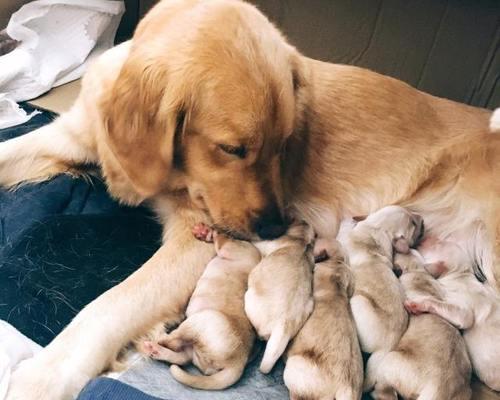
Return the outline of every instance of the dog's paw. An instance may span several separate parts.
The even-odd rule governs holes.
[[[156,359],[160,357],[161,350],[161,346],[157,343],[152,341],[144,341],[139,344],[138,348],[140,352],[147,356],[151,358]]]
[[[79,380],[77,374],[71,374],[68,370],[64,371],[60,365],[52,365],[39,362],[35,359],[30,359],[22,362],[13,373],[10,380],[7,395],[5,400],[75,400],[82,388],[89,379],[83,377]]]
[[[203,223],[198,223],[193,227],[192,232],[196,239],[207,242],[213,242],[214,238],[214,233],[215,231],[207,225]]]
[[[419,315],[423,313],[427,312],[427,308],[426,308],[424,303],[419,303],[408,300],[404,302],[404,306],[408,313],[412,315]]]

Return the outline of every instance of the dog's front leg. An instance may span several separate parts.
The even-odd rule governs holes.
[[[165,243],[150,260],[123,282],[102,295],[83,309],[68,326],[51,344],[32,359],[25,361],[13,374],[7,400],[65,400],[74,399],[89,380],[103,371],[114,358],[123,346],[135,337],[142,334],[159,321],[177,319],[182,315],[192,292],[205,266],[214,254],[214,246],[194,239],[191,230],[193,220],[178,216],[174,219],[172,215],[166,234]]]

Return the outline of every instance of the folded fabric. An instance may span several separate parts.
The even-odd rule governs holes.
[[[5,321],[0,320],[0,400],[4,399],[6,395],[11,374],[12,369],[19,363],[24,360],[30,358],[41,349],[41,347],[18,331]]]
[[[81,77],[88,62],[105,50],[113,46],[114,37],[124,10],[123,1],[100,0],[39,0],[30,2],[13,14],[6,29],[6,34],[19,43],[15,49],[0,57],[0,94],[15,102],[31,99],[44,93],[53,87],[63,84]],[[0,127],[7,127],[24,122],[30,117],[5,106],[3,112],[0,107]]]
[[[6,94],[0,94],[0,129],[6,128],[24,123],[31,119],[31,117],[40,113],[40,111],[35,110],[28,114],[25,110],[20,107],[14,100],[8,98]]]

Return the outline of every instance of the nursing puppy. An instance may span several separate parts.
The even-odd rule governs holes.
[[[397,393],[406,398],[426,400],[471,399],[470,379],[471,375],[471,367],[464,341],[458,330],[441,318],[430,314],[417,315],[410,316],[408,328],[395,348],[388,353],[378,353],[370,357],[367,367],[365,390],[374,389],[371,396],[375,399],[397,399]],[[403,271],[400,279],[407,297],[407,307],[413,312],[412,302],[432,298],[443,298],[444,292],[440,284],[428,274],[424,268],[423,260],[415,250],[408,254],[395,254],[395,264]]]
[[[291,344],[286,354],[287,358],[284,373],[284,379],[292,400],[304,399],[327,400],[335,400],[359,399],[362,393],[363,373],[363,363],[349,302],[354,290],[354,278],[346,262],[346,258],[338,242],[332,241],[326,251],[328,259],[315,265],[314,272],[314,310]]]
[[[266,373],[270,372],[276,362],[283,353],[288,343],[297,333],[303,325],[313,310],[312,284],[314,263],[313,250],[314,233],[311,227],[304,223],[296,223],[289,228],[286,235],[276,240],[259,242],[256,245],[261,252],[263,259],[251,272],[248,283],[248,289],[245,295],[245,311],[252,324],[261,338],[268,341],[260,367],[261,372]]]
[[[356,284],[354,295],[351,300],[351,305],[362,351],[369,353],[392,350],[399,341],[408,324],[408,315],[403,306],[404,294],[402,287],[393,272],[393,256],[394,250],[405,253],[415,244],[423,232],[423,221],[421,217],[398,206],[388,206],[368,216],[365,220],[358,223],[347,236],[345,244],[355,278]]]
[[[472,264],[466,252],[455,243],[430,239],[423,242],[419,249],[425,259],[427,271],[435,277],[442,288],[442,296],[433,296],[429,298],[415,299],[410,305],[411,310],[416,313],[428,312],[442,317],[458,328],[463,330],[463,335],[475,373],[484,383],[494,390],[500,391],[500,298],[496,292],[476,279],[473,271]]]
[[[223,389],[235,383],[241,377],[250,355],[255,338],[255,333],[244,312],[243,300],[249,273],[260,261],[260,253],[251,243],[230,239],[226,236],[218,234],[200,223],[193,230],[196,237],[203,240],[214,240],[217,256],[209,262],[193,293],[186,311],[187,319],[176,329],[156,342],[147,341],[140,346],[140,350],[155,359],[181,365],[191,362],[201,370],[204,375],[191,375],[176,365],[172,365],[170,370],[174,378],[183,384],[200,389],[211,390]]]

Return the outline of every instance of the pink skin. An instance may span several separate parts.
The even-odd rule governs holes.
[[[423,313],[428,312],[425,302],[419,303],[407,300],[404,302],[404,306],[408,313],[412,315],[419,315]]]
[[[425,268],[428,273],[435,278],[438,278],[444,274],[449,271],[449,269],[445,261],[438,261],[433,263],[427,264],[426,263]]]
[[[440,241],[437,237],[431,236],[426,236],[420,243],[419,248],[418,246],[419,251],[427,250],[433,247],[437,244],[441,242]]]

